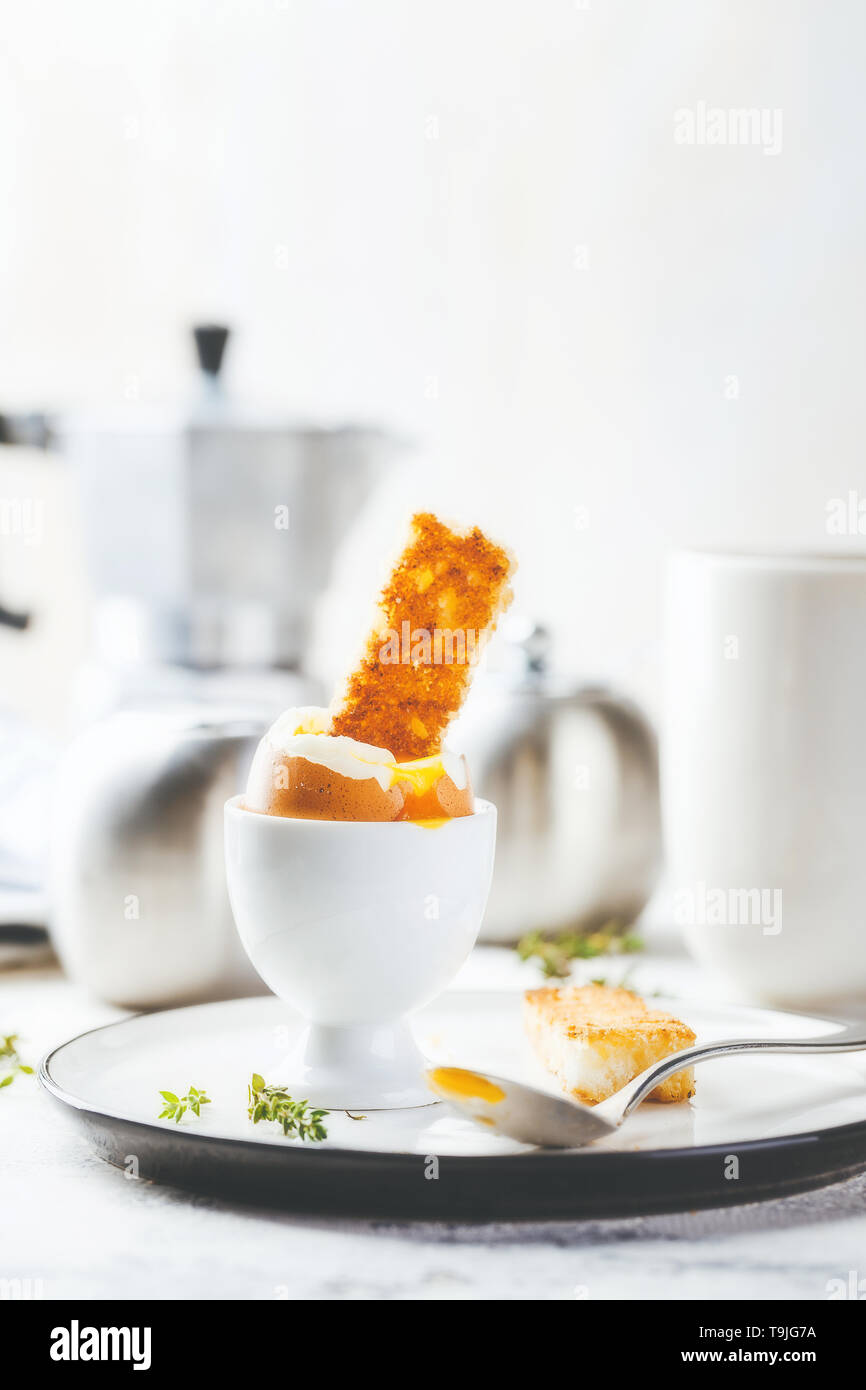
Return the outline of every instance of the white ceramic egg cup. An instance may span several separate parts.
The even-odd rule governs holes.
[[[411,822],[352,822],[286,818],[250,812],[236,796],[225,807],[226,857],[229,894],[240,938],[255,968],[274,993],[291,1003],[308,1023],[275,1080],[297,1096],[329,1109],[387,1109],[429,1104],[433,1098],[423,1079],[424,1059],[413,1038],[407,1017],[447,987],[475,944],[489,891],[494,859],[496,809],[490,802],[476,801],[475,813],[429,827]]]

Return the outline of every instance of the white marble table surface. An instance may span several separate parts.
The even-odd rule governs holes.
[[[823,1300],[832,1279],[866,1278],[866,1176],[794,1198],[713,1211],[617,1220],[485,1224],[417,1223],[300,1217],[132,1182],[97,1158],[60,1108],[43,1094],[34,1078],[21,1077],[0,1092],[0,1279],[30,1279],[45,1298],[272,1299],[758,1299]],[[25,1060],[35,1060],[63,1038],[123,1015],[121,1011],[90,999],[51,967],[0,973],[0,1033],[18,1031]],[[633,978],[638,988],[682,994],[711,993],[696,968],[677,958],[655,953],[641,959]],[[522,978],[510,952],[479,951],[462,976],[466,985],[514,983]]]

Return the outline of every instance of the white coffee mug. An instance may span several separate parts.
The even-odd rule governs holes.
[[[664,818],[673,914],[695,956],[745,998],[804,1005],[866,994],[866,556],[822,557],[685,553],[675,555],[669,565],[666,605],[666,683],[661,753]]]

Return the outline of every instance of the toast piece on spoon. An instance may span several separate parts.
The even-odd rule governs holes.
[[[568,1095],[585,1104],[594,1105],[608,1098],[653,1063],[693,1045],[697,1037],[690,1027],[662,1010],[653,1009],[630,990],[591,984],[584,987],[542,988],[525,992],[524,1024],[534,1051],[546,1068],[555,1075]],[[647,1099],[671,1103],[688,1099],[695,1093],[694,1068],[687,1068],[664,1080]]]

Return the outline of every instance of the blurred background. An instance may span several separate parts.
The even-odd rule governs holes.
[[[36,1],[7,10],[0,66],[0,150],[7,214],[0,222],[0,610],[0,870],[17,896],[9,924],[42,919],[45,864],[47,790],[74,734],[129,790],[162,765],[160,824],[179,756],[220,769],[219,793],[236,781],[255,730],[286,704],[326,695],[354,649],[407,512],[421,505],[487,528],[520,558],[515,624],[489,656],[488,689],[510,679],[537,702],[541,674],[579,711],[566,732],[570,786],[629,747],[641,794],[623,810],[623,774],[569,832],[543,821],[546,846],[630,839],[627,917],[647,898],[658,868],[652,737],[659,706],[661,569],[674,546],[828,548],[828,508],[862,484],[864,314],[863,6],[814,0],[568,0],[411,4],[390,0]],[[106,770],[58,862],[71,917],[94,910],[93,889],[110,856],[82,868],[82,851],[125,815]],[[567,887],[533,927],[602,920],[620,907],[600,884]],[[707,110],[763,112],[749,139],[716,141],[705,121]],[[110,881],[118,912],[155,856],[153,840]],[[503,746],[548,711],[499,709]],[[158,710],[161,723],[117,732],[115,714]],[[848,524],[845,549],[866,550],[866,536]],[[137,1002],[125,987],[95,984],[121,1002]],[[159,748],[127,769],[125,749]],[[585,694],[601,687],[619,695],[613,707]]]

